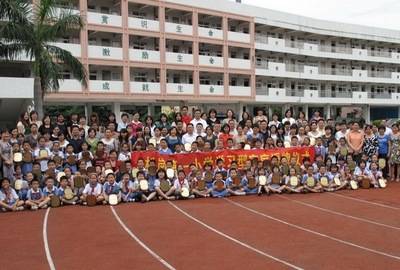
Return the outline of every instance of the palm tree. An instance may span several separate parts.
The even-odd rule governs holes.
[[[62,74],[63,70],[69,70],[75,79],[79,80],[86,87],[87,79],[86,70],[80,61],[76,58],[68,51],[60,48],[51,44],[69,33],[79,30],[83,27],[83,22],[79,14],[74,14],[71,9],[60,8],[61,1],[57,0],[41,0],[36,4],[32,5],[23,0],[0,0],[0,19],[3,23],[0,26],[0,57],[4,58],[11,61],[18,59],[21,55],[25,55],[32,62],[32,70],[34,77],[34,98],[35,110],[41,115],[43,115],[43,100],[45,92],[57,91],[59,88],[59,81],[63,79]]]

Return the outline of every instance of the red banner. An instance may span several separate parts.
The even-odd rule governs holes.
[[[183,165],[185,171],[189,169],[189,165],[193,163],[199,168],[203,168],[206,163],[211,163],[214,167],[218,158],[224,159],[225,167],[228,167],[231,161],[237,161],[239,169],[242,169],[246,161],[256,158],[261,161],[269,160],[274,156],[279,158],[286,157],[289,159],[292,157],[296,157],[298,165],[302,162],[303,158],[308,157],[313,162],[315,155],[315,151],[314,147],[295,147],[291,148],[280,148],[256,150],[226,150],[214,152],[206,152],[190,153],[166,155],[161,154],[156,151],[152,151],[132,152],[131,157],[132,166],[136,168],[137,161],[140,157],[145,160],[145,167],[147,168],[150,160],[156,160],[158,168],[165,168],[165,162],[172,159],[175,169],[177,164]]]

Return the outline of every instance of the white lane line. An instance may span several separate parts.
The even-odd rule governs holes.
[[[353,216],[345,214],[346,213],[339,212],[325,208],[320,207],[301,201],[285,197],[286,196],[280,196],[278,197],[301,205],[302,205],[319,210],[325,212],[336,215],[340,216],[359,221],[375,225],[380,226],[391,229],[400,230],[400,227],[393,226],[374,221],[369,219],[365,219],[360,217]]]
[[[387,205],[379,203],[373,202],[366,200],[352,197],[343,195],[342,194],[332,193],[328,193],[329,195],[334,196],[345,198],[351,200],[352,200],[364,203],[369,204],[386,208],[394,210],[400,210],[400,208]]]
[[[52,258],[48,242],[47,231],[48,216],[49,216],[50,209],[49,207],[46,211],[44,218],[43,225],[43,235],[44,247],[47,260],[49,267],[50,270],[54,270],[56,269]]]
[[[110,206],[112,212],[114,216],[121,226],[131,237],[151,255],[161,263],[168,269],[173,270],[175,270],[175,268],[166,261],[160,256],[152,250],[135,235],[125,224],[121,219],[115,210],[113,206]]]
[[[271,216],[253,209],[245,206],[245,205],[235,202],[229,199],[224,199],[226,200],[232,204],[233,204],[248,211],[253,213],[264,217],[275,221],[286,225],[297,229],[329,239],[337,242],[357,248],[377,254],[388,257],[393,259],[400,260],[400,257],[395,255],[373,249],[367,247],[361,246],[351,242],[347,241],[331,236],[322,233],[297,225],[288,222]]]
[[[303,270],[303,268],[299,267],[288,262],[273,256],[258,249],[254,247],[228,235],[220,231],[209,225],[194,217],[179,207],[175,204],[169,201],[167,202],[176,209],[187,217],[203,226],[217,234],[228,239],[232,241],[261,255],[281,263],[291,268],[299,270]]]

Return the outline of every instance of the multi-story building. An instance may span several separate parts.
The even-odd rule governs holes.
[[[69,5],[83,16],[86,23],[83,30],[66,36],[56,44],[68,50],[81,59],[89,74],[88,87],[84,88],[66,71],[59,92],[45,95],[46,105],[81,104],[89,114],[97,105],[106,106],[117,114],[122,111],[131,111],[136,109],[154,114],[164,105],[174,106],[186,104],[206,109],[215,108],[222,113],[229,107],[240,113],[244,110],[251,111],[258,107],[265,107],[269,114],[291,108],[296,112],[303,111],[307,115],[317,109],[326,117],[334,118],[358,109],[367,120],[400,117],[400,31],[391,30],[319,20],[223,0],[71,0]],[[0,97],[3,101],[7,98],[32,98],[33,86],[29,66],[22,58],[21,63],[0,63],[0,83],[6,91],[1,91]],[[1,104],[2,110],[7,110],[7,101]]]

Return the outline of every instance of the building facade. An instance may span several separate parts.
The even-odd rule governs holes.
[[[264,107],[269,114],[291,108],[297,113],[302,110],[307,116],[317,109],[327,118],[361,116],[367,120],[400,117],[400,31],[383,29],[318,20],[224,0],[161,0],[70,0],[68,6],[82,15],[86,23],[81,31],[67,35],[56,43],[78,57],[87,69],[89,78],[88,87],[83,87],[66,71],[59,92],[45,95],[45,105],[59,105],[74,104],[83,106],[87,114],[99,107],[105,107],[116,113],[137,110],[155,114],[163,106],[178,106],[182,104],[199,107],[205,110],[216,108],[220,114],[230,108],[239,114],[244,110],[252,112],[256,107]],[[0,96],[1,101],[14,99],[25,100],[20,106],[26,106],[26,101],[32,99],[33,87],[29,64],[22,59],[17,63],[0,63],[0,82],[14,97],[7,96],[3,90]]]

